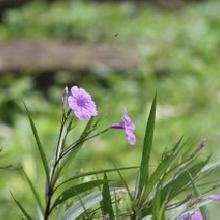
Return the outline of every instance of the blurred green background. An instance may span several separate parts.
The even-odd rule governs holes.
[[[32,71],[24,67],[11,70],[2,68],[2,59],[6,53],[0,53],[0,145],[5,156],[1,158],[0,165],[10,164],[17,165],[22,164],[29,175],[38,187],[39,191],[43,193],[44,181],[42,175],[42,168],[38,160],[38,154],[22,104],[22,100],[26,102],[32,113],[34,118],[47,154],[50,159],[55,146],[59,127],[61,108],[61,97],[62,91],[66,85],[79,85],[89,91],[97,103],[101,118],[100,129],[120,119],[122,110],[126,107],[135,122],[137,130],[137,145],[133,147],[128,146],[123,133],[113,131],[86,144],[78,155],[65,175],[69,177],[80,170],[91,170],[112,167],[112,161],[119,166],[130,166],[139,164],[142,139],[150,103],[156,91],[158,92],[158,110],[153,152],[152,167],[156,165],[158,157],[164,148],[168,148],[182,135],[196,144],[203,138],[208,138],[208,145],[205,153],[214,153],[213,159],[220,159],[219,145],[220,141],[220,78],[219,74],[220,64],[220,0],[194,1],[162,0],[154,1],[106,1],[78,0],[36,1],[26,1],[22,6],[17,7],[6,6],[2,8],[0,3],[1,22],[0,27],[0,51],[5,44],[9,45],[15,42],[48,42],[88,45],[96,48],[100,45],[106,45],[113,50],[111,57],[117,56],[117,61],[120,65],[120,56],[114,48],[122,48],[130,52],[125,55],[125,68],[120,69],[99,65],[92,68],[82,66],[74,68],[43,68]],[[19,219],[19,210],[16,209],[8,191],[13,191],[19,199],[32,209],[34,202],[26,184],[18,173],[13,171],[9,172],[0,170],[0,219]],[[138,62],[130,69],[126,67],[130,61],[135,56]],[[78,122],[73,138],[77,133],[86,124]],[[135,172],[126,173],[128,179],[132,182],[135,178]],[[35,59],[35,51],[29,51],[30,58]],[[17,51],[18,58],[24,56]],[[59,50],[53,52],[59,55]],[[105,50],[107,58],[109,52]],[[9,59],[9,65],[13,62]],[[81,53],[80,48],[77,53]]]

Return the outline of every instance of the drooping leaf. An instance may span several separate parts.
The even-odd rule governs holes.
[[[115,172],[121,170],[125,170],[136,169],[140,168],[138,166],[135,166],[131,167],[121,167],[119,168],[105,169],[97,171],[92,171],[83,173],[76,175],[73,176],[66,180],[65,180],[57,185],[55,188],[56,189],[60,187],[60,186],[69,182],[75,180],[79,178],[88,176],[93,175],[101,174],[111,172]]]
[[[15,199],[14,195],[10,192],[11,195],[16,204],[24,216],[27,220],[31,220],[32,218],[21,204],[18,200]]]
[[[152,103],[149,115],[145,132],[144,140],[143,145],[142,155],[140,168],[139,177],[137,184],[138,184],[136,190],[137,188],[136,197],[139,201],[140,200],[144,187],[148,180],[149,176],[149,164],[151,149],[152,147],[153,133],[155,125],[156,111],[157,95],[156,95]]]
[[[39,137],[36,127],[32,119],[31,113],[29,111],[26,105],[24,104],[25,109],[28,117],[32,132],[35,138],[38,148],[40,154],[44,169],[46,174],[47,180],[49,180],[49,170],[47,161],[45,153]]]
[[[104,175],[104,179],[105,181],[103,185],[102,195],[103,199],[101,203],[102,207],[102,211],[104,216],[107,215],[109,216],[109,219],[114,220],[114,213],[112,205],[112,201],[110,192],[109,188],[108,179],[106,173]]]
[[[40,195],[39,197],[38,193],[33,184],[24,170],[22,170],[23,176],[24,174],[25,179],[27,182],[33,194],[36,201],[39,206],[42,213],[44,213],[44,211],[42,203],[40,199]]]
[[[97,205],[98,203],[102,201],[103,197],[102,196],[102,192],[100,191],[97,192],[93,192],[86,196],[82,198],[81,197],[81,202],[79,201],[74,204],[69,208],[68,208],[64,214],[64,216],[62,219],[62,220],[66,220],[75,219],[81,215],[84,211],[84,209],[81,204],[82,201],[86,210],[87,208],[87,210],[93,206]],[[111,194],[116,193],[114,194],[126,193],[126,189],[123,187],[114,187],[109,189]]]
[[[58,205],[64,202],[69,199],[74,197],[89,190],[93,189],[93,188],[103,184],[106,181],[102,180],[92,180],[87,182],[86,182],[75,185],[74,185],[60,194],[55,201],[52,207],[52,209],[56,207]]]

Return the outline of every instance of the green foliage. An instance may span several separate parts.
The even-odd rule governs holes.
[[[155,97],[152,103],[151,108],[149,115],[145,132],[144,140],[143,145],[142,159],[141,160],[140,171],[138,183],[137,194],[138,201],[141,201],[143,196],[142,194],[144,190],[144,189],[148,183],[149,173],[149,163],[152,145],[153,137],[153,131],[155,126],[156,110],[157,97],[155,95]]]
[[[11,194],[11,195],[16,204],[24,216],[27,220],[31,220],[32,218],[31,217],[25,209],[18,200],[17,201],[12,193]]]
[[[56,134],[58,125],[57,120],[59,113],[60,88],[65,84],[78,83],[85,85],[92,91],[96,99],[103,108],[100,113],[104,112],[101,123],[107,126],[110,121],[118,119],[118,114],[125,105],[131,111],[136,123],[138,140],[142,137],[145,124],[143,122],[150,105],[149,101],[154,92],[156,87],[159,92],[159,101],[157,109],[158,123],[149,168],[150,173],[156,172],[161,177],[156,171],[161,153],[166,148],[171,148],[170,143],[175,140],[183,134],[189,136],[196,141],[201,137],[208,137],[209,145],[203,151],[214,152],[213,159],[219,159],[218,145],[219,141],[219,87],[219,37],[220,23],[219,15],[220,5],[218,0],[189,5],[176,11],[161,10],[150,6],[142,7],[138,9],[129,4],[96,4],[79,1],[68,4],[62,3],[56,3],[49,6],[39,3],[30,4],[21,8],[8,11],[0,28],[1,40],[38,39],[80,40],[84,43],[98,42],[113,43],[136,48],[141,51],[140,59],[142,63],[140,69],[131,74],[120,74],[101,69],[85,77],[80,81],[81,73],[63,72],[58,73],[55,78],[56,85],[48,88],[46,97],[34,87],[36,81],[30,76],[1,76],[0,85],[0,113],[1,117],[0,132],[1,147],[6,147],[10,154],[6,164],[21,163],[24,167],[39,192],[44,188],[42,167],[36,164],[38,152],[31,148],[33,144],[29,136],[29,127],[26,122],[26,118],[22,112],[19,100],[25,99],[37,123],[46,155],[50,155],[54,148],[54,135]],[[76,163],[71,163],[65,178],[66,179],[89,170],[93,164],[95,170],[107,168],[112,160],[124,167],[139,163],[140,157],[140,147],[128,151],[125,147],[123,136],[117,138],[117,147],[114,143],[116,137],[111,134],[106,134],[105,138],[97,138],[95,146],[80,149],[80,154],[74,159]],[[13,211],[8,194],[5,179],[16,192],[16,196],[29,210],[33,204],[32,194],[26,195],[26,183],[23,183],[19,176],[6,174],[1,171],[0,189],[2,197],[0,203],[6,207],[0,214],[1,219],[13,219],[17,212]],[[196,185],[203,192],[211,189],[204,182],[211,183],[218,189],[219,181],[219,168],[214,169],[212,173],[207,166],[201,171],[201,175],[197,180]],[[192,158],[188,158],[184,155],[184,167],[180,167],[181,163],[175,165],[183,170],[189,169]],[[134,181],[134,171],[130,171],[125,174],[128,184]],[[75,138],[84,125],[77,125],[77,127],[70,138]],[[185,188],[186,192],[192,191],[192,184],[188,183]],[[164,180],[166,180],[174,173],[170,168]],[[188,149],[193,149],[194,145],[188,142]],[[181,202],[186,199],[180,195]],[[207,175],[211,175],[212,179],[207,179]],[[67,188],[69,183],[62,186]],[[138,141],[138,146],[142,145]],[[179,156],[177,160],[181,160]],[[8,210],[12,210],[9,214]]]
[[[75,185],[70,188],[66,190],[60,195],[58,197],[55,201],[51,209],[52,210],[58,205],[75,196],[77,196],[77,195],[92,189],[104,183],[104,181],[102,180],[92,180],[87,182]]]
[[[44,211],[43,206],[39,195],[36,189],[31,181],[23,169],[22,171],[22,175],[23,173],[24,177],[28,184],[37,202],[37,203],[39,206],[42,213],[43,215]]]
[[[43,165],[47,178],[47,182],[49,179],[49,171],[48,164],[44,150],[39,137],[36,127],[33,121],[30,113],[25,104],[24,104],[26,112],[28,116],[29,121],[31,128],[33,134],[36,140],[38,149],[40,153],[41,159],[43,163]]]
[[[68,157],[72,154],[75,155],[85,142],[109,131],[109,128],[97,132],[98,122],[94,125],[90,119],[78,139],[69,145],[66,144],[69,133],[73,128],[73,116],[70,110],[63,110],[61,124],[53,162],[50,167],[49,177],[45,171],[46,185],[44,194],[46,203],[44,208],[39,195],[31,180],[23,170],[22,172],[41,210],[45,220],[48,220],[56,210],[61,210],[62,205],[66,204],[71,199],[74,205],[69,208],[64,210],[62,216],[65,220],[71,217],[87,216],[87,218],[99,217],[113,219],[118,219],[119,216],[125,217],[126,216],[132,219],[140,219],[151,216],[153,220],[162,220],[167,218],[171,209],[179,211],[176,215],[177,218],[185,211],[190,209],[197,208],[201,200],[205,200],[206,192],[197,193],[200,191],[198,182],[203,176],[205,172],[208,177],[214,170],[219,169],[219,163],[209,164],[210,156],[205,160],[200,158],[201,151],[205,144],[201,144],[187,154],[185,149],[187,142],[182,144],[182,138],[169,150],[164,151],[156,169],[152,172],[149,171],[149,162],[152,150],[153,137],[156,117],[157,96],[153,99],[146,126],[140,165],[136,181],[136,190],[132,189],[120,173],[120,170],[129,170],[137,167],[107,169],[104,173],[104,178],[100,179],[85,181],[81,181],[79,177],[86,177],[103,173],[103,170],[99,171],[93,171],[72,177],[57,184],[63,176],[60,170],[65,168],[62,164],[75,157]],[[118,186],[110,188],[106,172],[117,172],[125,187],[121,191]],[[30,113],[25,106],[33,134],[39,146],[39,137],[35,127]],[[32,218],[20,202],[11,195],[24,216],[28,219]],[[214,190],[212,181],[206,185],[209,189],[209,193]],[[70,182],[70,187],[62,188],[60,186]],[[124,192],[120,199],[117,199],[117,193]],[[81,199],[79,195],[84,194],[90,192],[87,196]],[[41,157],[41,163],[43,164],[48,162]],[[204,214],[205,207],[200,207]],[[72,181],[77,179],[79,183]],[[122,205],[128,202],[127,206]],[[127,201],[126,195],[130,199]],[[114,198],[111,196],[114,192]],[[49,167],[47,163],[45,167]],[[102,184],[102,192],[100,187]],[[115,206],[111,205],[115,202]],[[180,207],[184,204],[184,208]]]
[[[102,212],[104,216],[109,216],[107,217],[111,219],[114,220],[114,213],[112,205],[112,201],[110,192],[109,188],[108,179],[106,174],[104,174],[104,179],[105,181],[103,185],[102,194],[103,199],[101,203],[102,207]]]

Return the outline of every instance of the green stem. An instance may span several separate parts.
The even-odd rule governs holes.
[[[69,153],[71,151],[79,145],[85,142],[86,141],[87,141],[104,133],[108,131],[109,129],[110,131],[110,127],[107,128],[100,132],[89,137],[82,139],[81,139],[78,141],[77,141],[74,143],[68,146],[64,152],[63,150],[62,157]]]
[[[54,191],[54,186],[56,182],[56,180],[58,179],[54,178],[56,171],[57,167],[59,163],[62,158],[61,156],[62,152],[62,147],[60,153],[59,151],[59,147],[62,140],[61,139],[64,127],[67,120],[69,116],[71,111],[69,110],[67,114],[65,116],[64,112],[62,115],[61,124],[59,132],[58,141],[56,147],[54,163],[51,170],[51,174],[49,177],[49,179],[46,188],[46,206],[44,214],[44,220],[48,220],[51,212],[51,202]],[[65,136],[66,138],[66,135]]]

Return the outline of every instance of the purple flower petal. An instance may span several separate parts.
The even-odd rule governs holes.
[[[203,217],[200,211],[198,210],[191,210],[189,211],[188,211],[182,214],[178,219],[179,220],[203,220]]]
[[[73,111],[76,116],[79,120],[89,120],[92,116],[96,116],[97,114],[97,110],[96,105],[94,101],[92,101],[91,97],[88,92],[83,89],[76,86],[73,86],[71,89],[71,94],[68,98],[68,102],[69,106]]]
[[[129,143],[129,144],[134,145],[136,142],[136,137],[134,133],[130,131],[124,131],[126,132],[126,136]]]
[[[111,125],[111,128],[116,129],[125,129],[125,127],[124,122],[120,121],[122,122],[114,123]]]
[[[220,194],[212,194],[208,196],[207,199],[210,200],[214,201],[215,202],[220,202]]]
[[[129,144],[134,145],[136,142],[136,137],[134,132],[135,130],[135,126],[133,122],[132,121],[132,120],[128,114],[127,110],[126,109],[122,116],[121,121],[117,123],[113,123],[111,126],[112,129],[119,129],[124,130]]]

